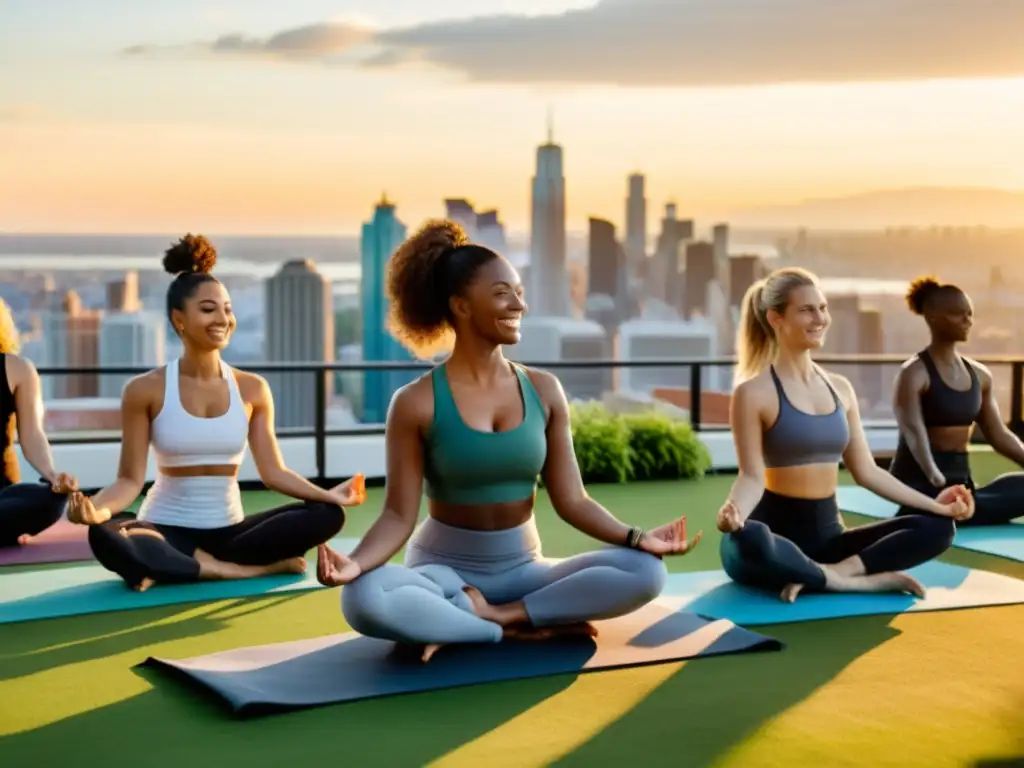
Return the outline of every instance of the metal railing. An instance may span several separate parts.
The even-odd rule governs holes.
[[[339,429],[327,429],[328,373],[363,373],[375,371],[428,371],[437,365],[431,361],[407,362],[368,362],[352,363],[326,362],[242,364],[235,366],[241,370],[263,375],[276,374],[309,374],[314,380],[314,425],[310,428],[277,428],[279,437],[311,438],[315,440],[318,475],[323,477],[326,465],[326,444],[328,438],[384,434],[384,424],[369,424]],[[526,366],[554,371],[580,369],[669,369],[688,368],[689,419],[694,431],[717,431],[729,429],[726,425],[704,423],[702,401],[707,389],[704,385],[705,372],[735,365],[735,358],[669,358],[665,359],[620,360],[597,359],[524,362]],[[1024,357],[979,357],[974,359],[991,368],[1010,366],[1009,408],[1002,413],[1008,425],[1016,434],[1024,434]],[[905,362],[909,355],[833,355],[814,358],[819,364],[835,369],[844,366],[899,366]],[[104,375],[133,376],[148,372],[150,367],[91,367],[38,367],[39,376]],[[53,434],[51,444],[117,443],[121,438],[117,433],[86,436],[71,434]],[[727,396],[729,390],[715,389],[711,391]],[[677,383],[665,388],[682,389]]]

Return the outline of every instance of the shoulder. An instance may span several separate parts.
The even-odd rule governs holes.
[[[396,390],[388,407],[388,421],[398,420],[402,423],[413,423],[421,425],[427,424],[433,417],[434,404],[433,399],[433,369]]]
[[[738,404],[747,405],[761,405],[769,403],[775,397],[775,386],[768,368],[760,373],[735,385],[732,396]]]
[[[551,372],[523,366],[517,366],[518,370],[523,371],[534,388],[538,396],[544,405],[550,407],[557,407],[566,402],[566,396],[559,378]]]
[[[258,403],[272,396],[272,389],[264,376],[258,374],[229,367],[229,371],[234,377],[243,400],[250,403]]]
[[[820,369],[827,379],[847,409],[857,402],[856,392],[850,380],[844,375],[823,369]]]
[[[4,357],[5,369],[8,379],[9,384],[12,389],[18,385],[30,379],[37,377],[38,373],[35,365],[29,360],[14,353],[6,353]]]
[[[993,377],[989,368],[985,365],[965,355],[961,357],[967,365],[975,371],[979,379],[983,385],[991,385]]]
[[[148,372],[132,377],[125,385],[122,391],[122,400],[127,404],[149,403],[156,396],[162,396],[166,378],[166,367],[161,367]]]

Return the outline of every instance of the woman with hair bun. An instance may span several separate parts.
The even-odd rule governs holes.
[[[246,578],[278,573],[302,573],[305,569],[304,553],[335,536],[344,525],[344,506],[360,504],[365,499],[361,475],[325,491],[284,466],[274,431],[274,405],[271,391],[263,377],[230,368],[220,357],[236,325],[228,292],[212,273],[216,260],[216,249],[202,236],[186,235],[167,250],[162,264],[174,277],[167,294],[167,315],[183,345],[182,357],[128,382],[122,396],[122,446],[116,482],[91,497],[73,493],[69,508],[69,520],[89,526],[89,543],[100,564],[122,577],[130,588],[141,591],[158,584]],[[246,517],[236,476],[248,444],[264,485],[299,501]],[[124,511],[144,488],[150,444],[156,457],[157,475],[136,516]]]
[[[975,424],[979,424],[993,450],[1024,467],[1024,443],[1004,424],[993,390],[993,376],[986,366],[957,353],[957,345],[967,341],[973,322],[973,306],[967,294],[956,285],[940,282],[929,276],[912,281],[906,296],[910,311],[924,318],[931,336],[929,346],[904,363],[895,380],[894,408],[899,428],[898,446],[889,470],[894,476],[932,498],[949,485],[964,484],[975,497],[975,515],[960,526],[983,526],[1004,524],[1024,515],[1024,471],[1004,474],[981,488],[976,488],[970,471],[968,447]],[[909,510],[902,506],[897,515],[906,515]]]
[[[319,578],[324,585],[342,586],[341,607],[346,620],[357,632],[421,648],[424,662],[444,643],[500,642],[505,637],[541,639],[564,633],[594,633],[588,622],[628,614],[659,596],[667,575],[662,556],[688,553],[701,537],[687,541],[682,517],[648,532],[618,520],[586,493],[574,453],[566,396],[556,376],[515,364],[504,358],[501,347],[519,342],[521,319],[527,308],[519,275],[505,257],[471,242],[453,221],[431,221],[403,243],[389,260],[386,289],[390,303],[389,331],[416,355],[424,359],[451,348],[448,360],[396,392],[386,422],[387,485],[382,514],[349,556],[320,547]],[[541,474],[557,515],[572,526],[609,547],[561,560],[544,559],[534,515],[537,480]],[[417,528],[422,492],[429,500],[428,516]],[[408,542],[403,566],[387,563]]]

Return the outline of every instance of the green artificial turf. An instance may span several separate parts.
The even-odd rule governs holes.
[[[383,766],[787,766],[993,766],[1024,751],[1024,605],[889,617],[865,617],[758,629],[787,643],[784,652],[733,656],[623,670],[497,684],[354,703],[246,721],[232,719],[218,704],[155,672],[131,669],[149,655],[187,657],[231,648],[345,631],[337,590],[180,606],[0,626],[0,766],[15,768],[57,765],[169,767],[287,766],[312,760],[331,768]],[[713,475],[700,481],[593,487],[590,492],[623,519],[649,527],[687,513],[691,532],[703,528],[706,537],[695,553],[671,560],[672,570],[719,568],[713,517],[733,478]],[[543,495],[536,510],[547,556],[560,556],[587,549],[589,541],[557,519]],[[943,559],[1024,578],[1024,565],[972,553],[951,552]],[[345,534],[360,535],[379,512],[381,490],[372,488],[367,506],[351,511]],[[977,455],[974,464],[979,483],[1012,466],[993,456]],[[255,511],[281,502],[273,493],[246,493],[247,510]]]

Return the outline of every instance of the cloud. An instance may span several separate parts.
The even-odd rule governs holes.
[[[1019,0],[754,0],[602,0],[592,7],[543,16],[504,15],[482,16],[380,30],[346,22],[315,25],[284,31],[264,40],[228,35],[205,46],[213,52],[283,56],[296,60],[318,62],[346,53],[362,67],[388,68],[424,62],[477,82],[520,84],[611,84],[627,86],[729,86],[785,83],[875,81],[1024,76],[1024,46],[1020,45],[1019,29],[1024,29],[1024,3]]]

